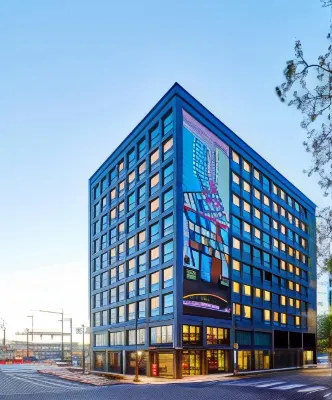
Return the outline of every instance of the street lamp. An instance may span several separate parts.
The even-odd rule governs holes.
[[[64,330],[63,331],[64,316],[63,309],[60,309],[63,311],[59,312],[51,311],[39,310],[39,312],[54,314],[62,315],[61,316],[61,322],[62,326],[61,331],[61,358],[63,362],[64,360],[64,334],[63,336]]]
[[[26,349],[27,355],[27,359],[29,356],[29,349],[28,351],[29,343],[29,330],[30,329],[26,328],[27,340]]]
[[[32,343],[33,341],[33,337],[34,323],[34,318],[33,313],[32,315],[28,315],[27,318],[31,318],[32,324],[32,328],[31,332],[32,338]]]

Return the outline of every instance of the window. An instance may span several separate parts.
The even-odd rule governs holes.
[[[135,284],[135,280],[128,282],[128,298],[130,298],[135,297],[136,293],[135,286],[136,286]]]
[[[145,318],[146,314],[146,302],[145,300],[138,302],[138,312],[139,318]]]
[[[128,317],[128,321],[131,320],[135,320],[136,318],[136,312],[135,307],[136,309],[136,303],[132,303],[128,305],[128,311],[127,315]]]
[[[116,181],[117,177],[117,173],[116,168],[113,168],[110,173],[110,183],[112,184]]]
[[[188,325],[183,325],[182,330],[182,340],[183,344],[189,344],[200,345],[201,343],[201,328],[200,326]]]
[[[135,252],[135,238],[134,236],[129,239],[128,238],[127,245],[127,250],[128,254],[131,254]]]
[[[237,239],[233,237],[233,248],[236,249],[240,250],[240,241]]]
[[[173,189],[169,190],[163,194],[163,211],[167,210],[169,208],[173,207]]]
[[[259,200],[260,200],[261,196],[261,195],[260,191],[255,188],[254,189],[254,197]]]
[[[255,241],[259,243],[260,243],[261,239],[261,231],[259,229],[255,228],[254,231]]]
[[[117,322],[117,308],[114,308],[110,310],[110,324],[116,324]]]
[[[210,327],[206,327],[206,340],[208,345],[229,345],[230,341],[229,336],[229,329],[223,328]]]
[[[271,292],[270,292],[266,290],[264,290],[264,301],[270,302],[271,300]]]
[[[132,216],[128,218],[127,227],[128,225],[128,232],[132,232],[136,227],[136,219],[135,214],[133,215]]]
[[[240,284],[238,282],[234,281],[233,282],[233,292],[236,293],[240,293]]]
[[[117,210],[118,209],[114,208],[110,211],[110,222],[111,224],[115,222],[117,214]]]
[[[128,169],[130,169],[135,163],[135,149],[133,149],[128,153],[127,157],[127,161]]]
[[[232,151],[232,159],[235,163],[239,164],[240,163],[240,159],[238,154],[236,152]]]
[[[144,161],[139,165],[138,170],[138,175],[139,175],[138,179],[141,180],[145,177],[146,173],[146,161]]]
[[[150,305],[151,317],[160,315],[159,314],[159,298],[158,296],[150,299]]]
[[[240,207],[240,198],[234,194],[233,195],[233,204],[238,207]]]
[[[251,189],[250,184],[248,182],[244,181],[243,182],[243,190],[249,193],[250,193]]]
[[[125,278],[125,269],[124,264],[120,264],[118,267],[118,279],[120,280]]]
[[[173,312],[173,293],[171,293],[163,296],[163,314],[168,314]]]
[[[236,315],[240,316],[241,314],[241,305],[237,303],[233,303],[233,311],[234,315]]]
[[[100,212],[100,204],[98,201],[98,203],[94,205],[93,212],[93,216],[94,218],[98,216]]]
[[[263,189],[268,192],[270,191],[270,180],[266,177],[263,175]]]
[[[150,131],[150,146],[151,148],[155,146],[159,141],[159,129],[158,125],[155,125]]]
[[[119,162],[118,167],[118,173],[120,174],[124,169],[124,161],[123,159]]]
[[[163,159],[165,160],[171,155],[173,148],[173,137],[172,137],[165,142],[164,141],[163,148]]]
[[[254,214],[255,218],[260,219],[261,219],[261,212],[256,208],[254,208]]]
[[[119,197],[123,195],[125,191],[125,182],[124,180],[120,182],[118,186],[118,195]]]
[[[99,333],[94,335],[95,337],[95,345],[96,347],[101,346],[108,346],[107,334],[103,333]],[[106,319],[107,321],[107,318]]]
[[[140,255],[139,254],[138,261],[138,269],[139,271],[137,272],[142,272],[146,270],[146,255],[145,253]]]
[[[158,291],[159,289],[159,271],[150,275],[150,291],[153,292]]]
[[[101,220],[101,230],[102,230],[106,229],[108,224],[107,223],[107,215],[104,215]]]
[[[151,168],[152,169],[155,167],[159,160],[159,149],[155,150],[152,154],[151,152],[150,158],[150,162]]]
[[[264,313],[264,321],[266,322],[270,322],[271,320],[271,312],[270,310],[266,310],[265,308]]]
[[[165,343],[163,344],[169,343],[173,343],[173,327],[172,325],[168,325],[166,326],[162,326],[150,328],[150,332],[151,344],[158,344]]]
[[[119,308],[118,306],[118,322],[120,323],[125,321],[125,308],[124,306],[120,306]]]
[[[159,173],[156,173],[150,180],[150,193],[151,195],[156,192],[159,188]]]
[[[165,263],[168,261],[172,260],[174,255],[173,253],[174,251],[173,241],[170,241],[164,244],[163,245],[163,263]]]
[[[243,233],[245,237],[250,239],[251,237],[251,227],[249,223],[245,222],[243,224]]]
[[[246,171],[250,173],[250,165],[247,161],[243,160],[243,167],[244,171]]]
[[[156,247],[150,250],[150,262],[151,268],[156,266],[159,265],[159,247]]]
[[[236,260],[233,259],[232,266],[233,264],[233,270],[239,271],[241,270],[240,267],[240,262]]]
[[[240,183],[240,178],[236,173],[232,172],[232,180],[235,184],[239,185]]]
[[[105,211],[103,210],[106,208],[107,202],[107,196],[104,196],[101,200],[101,211]]]
[[[263,197],[263,201],[264,205],[269,207],[270,205],[270,201],[268,197],[264,195]]]
[[[286,314],[284,313],[282,313],[280,314],[281,318],[281,324],[286,325],[287,317],[286,319]]]
[[[146,290],[145,281],[145,277],[138,279],[138,295],[144,295]]]
[[[282,306],[286,306],[286,297],[282,295],[281,297],[280,295],[280,305]]]
[[[120,260],[124,259],[125,255],[125,250],[124,243],[122,243],[118,245],[118,259]]]
[[[120,219],[123,215],[124,217],[124,207],[125,209],[124,205],[124,201],[123,201],[119,204],[118,208],[119,216]]]
[[[261,289],[257,288],[255,288],[255,293],[254,291],[255,297],[260,298],[261,298]]]
[[[173,287],[173,266],[172,266],[168,268],[165,268],[163,271],[163,288]]]
[[[131,189],[135,184],[135,171],[132,171],[128,176],[128,189]]]
[[[125,234],[125,223],[123,222],[119,224],[118,227],[118,239],[120,240],[124,238]]]
[[[152,219],[158,215],[159,213],[159,197],[157,197],[157,198],[151,201],[150,204],[150,218]]]
[[[173,233],[173,214],[168,216],[164,218],[163,219],[163,235],[164,237],[168,235]]]
[[[128,261],[128,276],[131,276],[135,274],[135,258],[134,258]]]
[[[146,213],[145,208],[143,208],[138,211],[138,225],[139,227],[145,224],[146,220]]]
[[[256,169],[254,167],[254,178],[259,181],[260,181],[260,172]]]
[[[159,231],[159,222],[156,223],[150,226],[150,243],[152,243],[159,239],[160,238]]]
[[[165,118],[164,116],[163,123],[163,135],[165,135],[173,129],[173,115],[171,111]]]
[[[246,212],[250,214],[251,210],[251,207],[249,203],[245,201],[243,201],[243,208],[244,212]]]
[[[94,200],[98,197],[100,196],[100,187],[98,183],[94,188],[93,190],[94,196],[93,195]]]
[[[146,140],[144,139],[140,141],[138,145],[138,155],[139,159],[145,155],[147,151]]]
[[[145,200],[146,196],[146,187],[145,185],[141,185],[143,186],[139,187],[138,192],[138,203],[140,204]]]
[[[169,164],[168,166],[164,168],[163,173],[163,185],[165,185],[172,181],[173,181],[174,177],[173,170],[173,164]]]
[[[248,285],[243,285],[243,294],[246,296],[251,296],[251,287]]]
[[[247,305],[243,306],[243,313],[244,311],[243,317],[246,318],[250,319],[251,317],[251,307],[249,306],[245,306]]]
[[[277,195],[278,193],[278,188],[273,182],[272,185],[272,189],[274,194]]]
[[[134,207],[135,209],[136,203],[136,194],[134,191],[132,194],[128,196],[128,211],[131,211]]]
[[[145,230],[138,233],[138,242],[139,250],[145,247],[146,243],[146,232]]]
[[[107,234],[105,234],[101,236],[101,249],[103,249],[107,247]]]
[[[124,331],[120,331],[118,332],[111,332],[110,335],[110,346],[115,346],[124,345],[125,340],[124,335]]]

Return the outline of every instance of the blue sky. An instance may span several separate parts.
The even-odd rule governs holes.
[[[274,92],[275,86],[281,82],[285,61],[293,56],[294,40],[301,39],[308,58],[314,59],[328,48],[325,38],[329,25],[329,10],[320,7],[320,1],[286,0],[271,1],[181,0],[157,1],[153,0],[93,1],[78,0],[58,1],[13,0],[1,2],[0,23],[1,75],[0,80],[0,176],[2,187],[0,202],[0,271],[1,283],[0,316],[8,320],[9,332],[25,327],[28,309],[42,307],[55,308],[64,306],[78,324],[88,321],[88,214],[88,178],[176,80],[320,206],[325,202],[314,179],[308,179],[302,172],[310,160],[301,144],[305,137],[299,125],[301,118],[298,112],[280,103]],[[21,293],[30,288],[29,296]]]

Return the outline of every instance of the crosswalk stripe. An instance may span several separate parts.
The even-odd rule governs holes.
[[[323,396],[324,398],[329,397],[332,393],[328,393]]]
[[[279,382],[274,382],[262,384],[255,386],[258,388],[262,388],[274,386],[276,385],[280,385],[286,383],[283,381]]]
[[[327,389],[327,387],[323,386],[313,386],[311,387],[310,387],[298,390],[298,392],[312,392],[319,391]]]
[[[307,385],[304,384],[287,384],[289,385],[285,385],[276,387],[272,387],[271,389],[278,390],[287,390],[303,387]]]
[[[67,388],[75,388],[82,387],[77,384],[69,382],[57,382],[50,380],[44,379],[40,379],[33,377],[28,378],[29,381],[32,381],[33,385],[38,379],[38,382],[42,382],[48,385],[49,385]]]

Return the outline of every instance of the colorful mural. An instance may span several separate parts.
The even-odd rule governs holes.
[[[189,114],[183,110],[183,146],[184,150],[183,163],[184,220],[184,274],[183,297],[183,313],[188,314],[226,318],[231,316],[229,278],[229,157],[229,147],[210,131]]]

